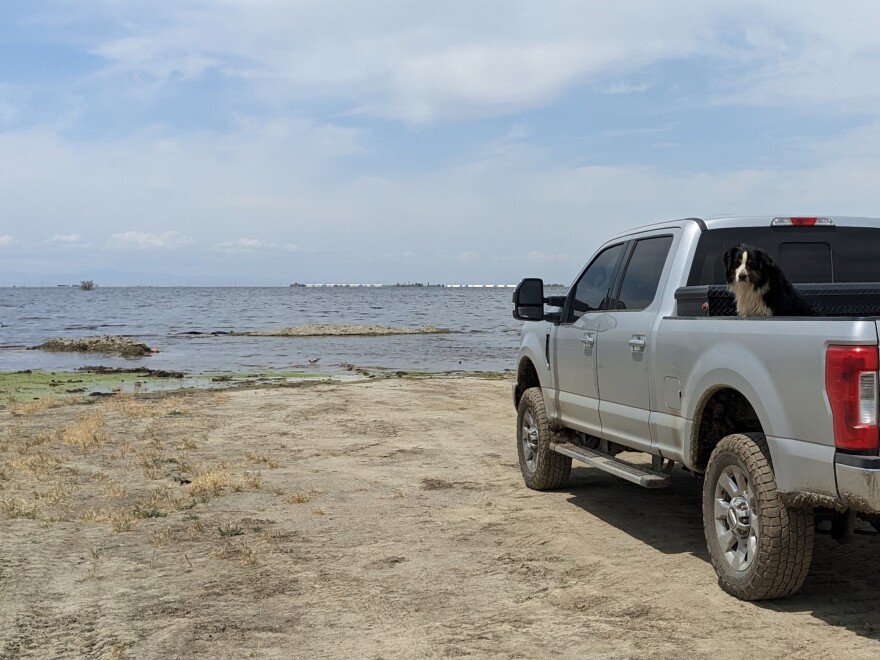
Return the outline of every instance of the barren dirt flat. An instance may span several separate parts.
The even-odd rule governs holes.
[[[510,382],[463,378],[379,381],[145,398],[107,398],[88,405],[17,405],[0,412],[0,658],[541,658],[644,657],[877,658],[880,646],[880,536],[862,529],[850,545],[840,546],[827,535],[818,535],[813,569],[801,593],[790,600],[761,604],[739,602],[719,590],[707,559],[700,517],[700,482],[679,470],[670,489],[651,492],[587,467],[575,467],[569,487],[548,494],[526,490],[518,470]]]

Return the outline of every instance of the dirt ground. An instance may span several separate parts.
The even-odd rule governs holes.
[[[509,381],[463,379],[405,379],[143,398],[108,397],[87,405],[18,404],[0,412],[0,654],[1,658],[593,658],[719,658],[731,653],[760,658],[879,657],[880,646],[880,536],[864,528],[844,547],[824,534],[818,535],[813,568],[801,594],[782,602],[742,603],[719,590],[707,558],[700,517],[700,482],[679,470],[670,489],[651,492],[590,468],[575,467],[569,487],[544,494],[525,489],[518,469]]]

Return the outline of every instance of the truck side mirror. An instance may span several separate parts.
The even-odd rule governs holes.
[[[543,280],[538,278],[525,278],[516,287],[513,294],[513,317],[518,320],[528,320],[539,321],[544,319],[544,290]]]

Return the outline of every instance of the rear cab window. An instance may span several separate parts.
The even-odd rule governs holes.
[[[689,286],[726,284],[723,253],[730,248],[744,243],[764,249],[784,271],[788,279],[794,283],[880,282],[880,229],[864,227],[762,227],[714,229],[702,232],[687,281]]]

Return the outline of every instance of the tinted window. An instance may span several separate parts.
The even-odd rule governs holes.
[[[650,305],[655,296],[666,259],[672,243],[672,236],[659,237],[639,240],[636,244],[623,277],[622,284],[617,298],[616,309],[641,310]]]
[[[588,311],[607,309],[610,293],[610,288],[616,267],[622,252],[623,244],[619,244],[603,250],[593,261],[575,285],[571,308],[570,319],[577,319]]]
[[[688,281],[688,285],[725,284],[725,274],[722,256],[726,250],[741,243],[746,243],[766,250],[780,266],[791,281],[819,283],[840,282],[880,282],[880,228],[838,227],[768,227],[737,229],[718,229],[706,231],[701,235]]]
[[[803,242],[784,242],[779,244],[779,256],[778,263],[785,273],[788,280],[795,283],[833,282],[833,275],[831,249],[829,244],[824,242],[809,243]]]

